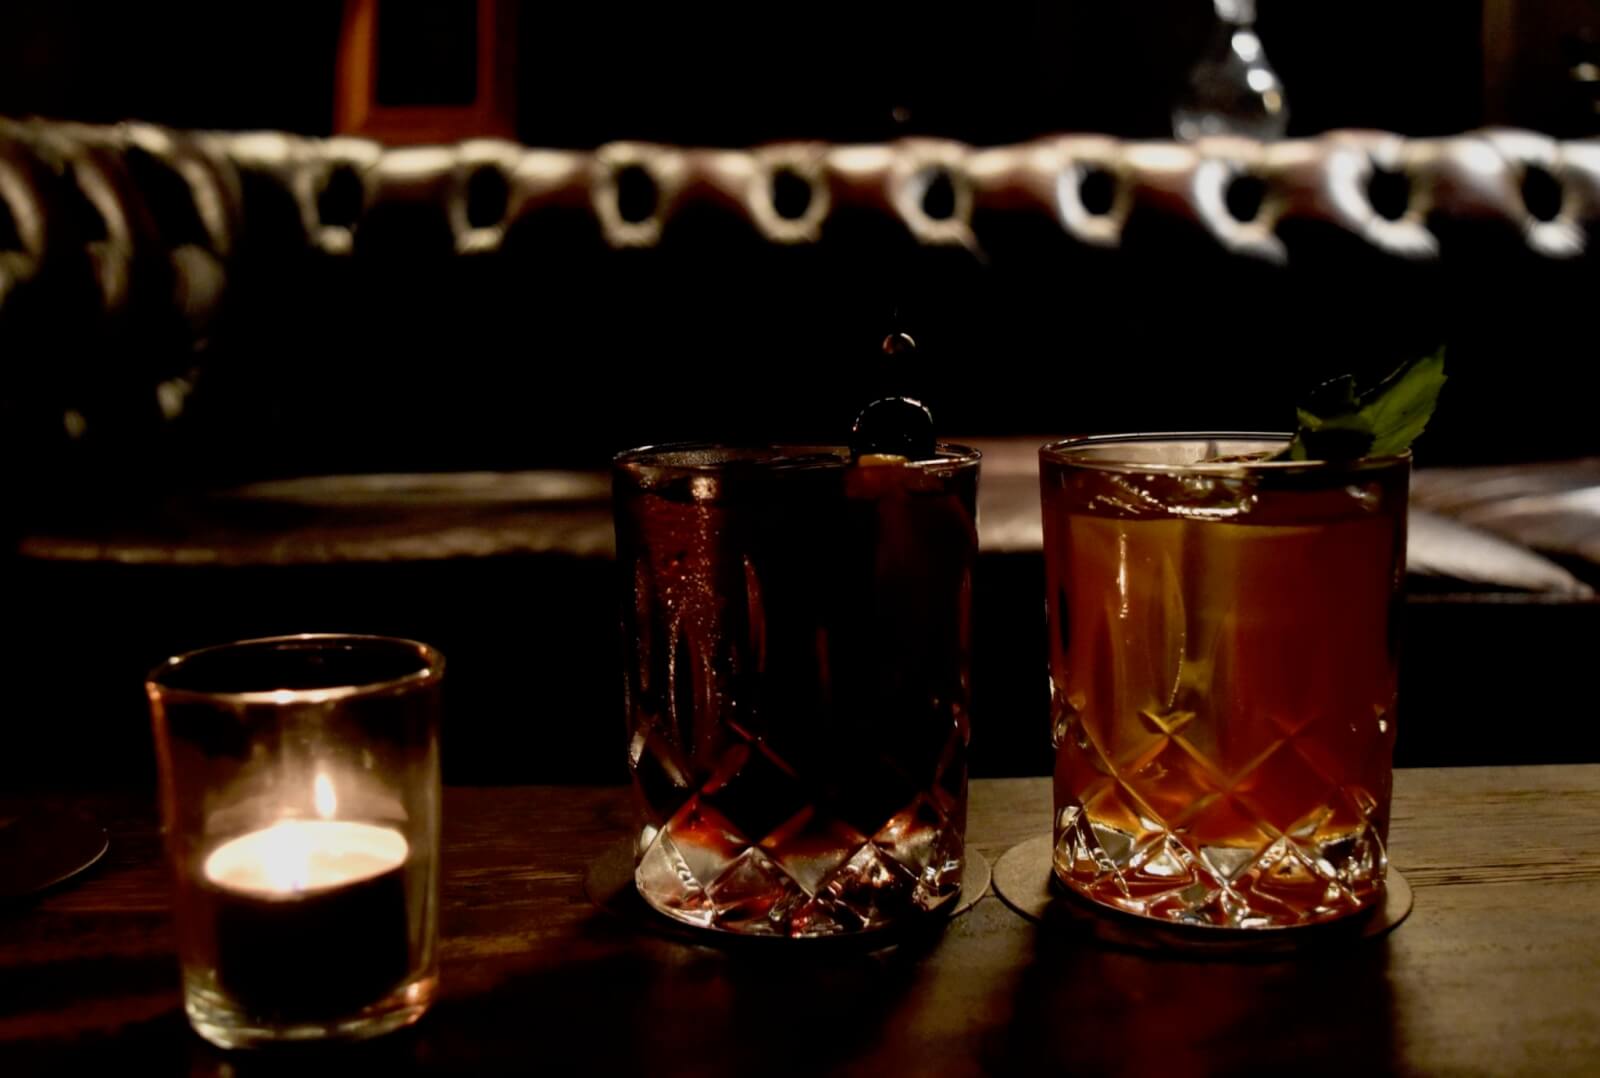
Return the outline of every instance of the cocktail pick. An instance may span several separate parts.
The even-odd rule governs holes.
[[[852,427],[850,445],[853,457],[858,458],[867,455],[892,455],[914,460],[928,459],[936,453],[933,416],[921,401],[905,396],[893,396],[875,400],[866,405],[857,416]],[[897,331],[885,336],[881,350],[891,361],[907,359],[915,354],[916,343],[908,333]]]

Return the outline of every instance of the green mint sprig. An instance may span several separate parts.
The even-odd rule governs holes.
[[[1367,391],[1359,391],[1353,377],[1346,375],[1320,385],[1297,410],[1298,426],[1290,445],[1272,459],[1301,461],[1310,460],[1336,461],[1389,456],[1405,451],[1425,428],[1434,411],[1444,382],[1444,348],[1409,362]]]

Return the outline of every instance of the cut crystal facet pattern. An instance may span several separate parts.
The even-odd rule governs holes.
[[[1297,925],[1345,917],[1382,895],[1394,731],[1395,655],[1389,638],[1405,505],[1403,469],[1372,499],[1338,483],[1251,489],[1204,477],[1081,473],[1045,469],[1044,502],[1051,629],[1051,737],[1056,749],[1054,863],[1061,882],[1094,900],[1131,913],[1196,925],[1249,928]]]
[[[912,792],[908,803],[886,807],[870,836],[860,828],[859,798],[849,819],[826,802],[808,798],[806,787],[766,747],[741,742],[727,749],[722,766],[695,792],[669,782],[652,782],[647,792],[637,770],[635,787],[648,819],[667,809],[661,797],[683,799],[659,828],[644,827],[635,880],[652,903],[684,921],[748,934],[828,935],[881,927],[910,910],[933,911],[953,900],[960,890],[965,804],[965,759],[951,759],[935,788]],[[647,752],[640,762],[660,760]]]
[[[1057,815],[1055,869],[1063,881],[1087,896],[1131,912],[1187,923],[1235,927],[1260,927],[1315,922],[1353,913],[1380,891],[1387,862],[1370,792],[1358,786],[1333,787],[1301,762],[1292,748],[1284,747],[1264,755],[1242,773],[1225,777],[1212,765],[1186,769],[1177,781],[1168,769],[1146,765],[1091,789],[1082,803],[1072,798]],[[1207,793],[1219,777],[1226,787]]]

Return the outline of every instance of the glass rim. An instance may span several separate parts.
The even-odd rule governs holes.
[[[378,696],[437,683],[443,679],[445,660],[443,654],[429,644],[411,639],[373,634],[335,633],[299,633],[246,639],[205,646],[167,658],[148,673],[145,680],[146,692],[152,700],[202,702],[240,705],[293,706],[313,705],[364,697]],[[420,661],[419,669],[399,676],[318,688],[221,691],[203,690],[170,685],[163,680],[195,660],[227,652],[290,644],[321,644],[356,643],[384,646],[411,653]]]
[[[1412,455],[1409,449],[1396,454],[1347,460],[1304,460],[1204,461],[1187,464],[1173,464],[1129,459],[1097,458],[1080,455],[1080,451],[1100,447],[1197,441],[1239,441],[1287,443],[1293,438],[1290,432],[1230,431],[1201,431],[1103,433],[1075,435],[1040,446],[1040,461],[1090,470],[1122,473],[1132,471],[1151,474],[1232,476],[1349,473],[1383,470],[1410,463]]]
[[[767,460],[757,457],[715,461],[689,462],[657,459],[671,454],[716,451],[757,452],[777,450],[789,454],[803,453],[814,456],[833,456],[842,466],[851,462],[850,447],[840,444],[767,442],[726,443],[690,440],[649,444],[622,451],[612,459],[614,469],[648,468],[676,474],[695,475],[715,474],[740,466],[772,470],[805,469],[806,464]],[[983,457],[979,450],[965,445],[941,441],[935,443],[935,457],[908,459],[907,465],[922,468],[975,466]]]

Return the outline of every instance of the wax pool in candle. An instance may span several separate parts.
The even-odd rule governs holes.
[[[409,851],[405,837],[391,828],[371,824],[321,819],[287,819],[221,843],[203,861],[202,897],[213,909],[217,984],[248,1010],[263,1017],[304,1020],[342,1017],[376,1001],[405,978],[410,962],[404,872]]]
[[[264,897],[289,896],[351,884],[396,868],[405,861],[408,843],[398,831],[375,825],[343,821],[288,819],[221,844],[206,860],[204,872],[209,881],[235,890],[258,893]]]

